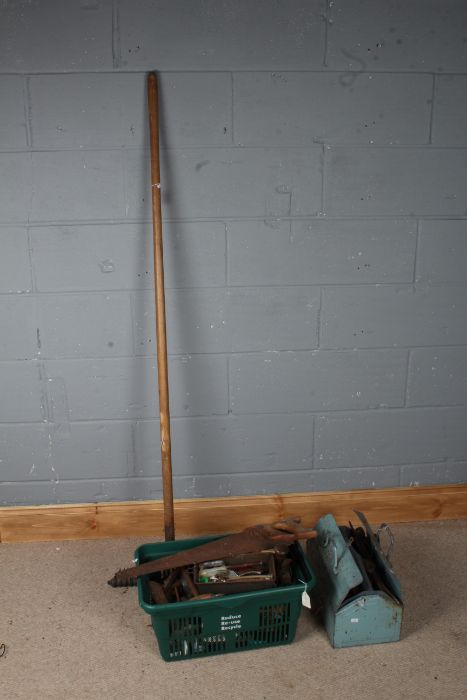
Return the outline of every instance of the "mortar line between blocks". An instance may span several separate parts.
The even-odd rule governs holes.
[[[401,354],[409,349],[416,349],[405,346],[380,346],[378,347],[350,347],[342,348],[330,347],[290,348],[286,349],[232,350],[197,352],[173,352],[168,354],[169,359],[178,360],[208,357],[230,357],[276,355],[304,355],[329,354],[354,354],[355,352],[376,354],[395,353]],[[56,356],[41,355],[41,359],[50,363],[59,362],[92,362],[99,360],[112,362],[121,361],[156,361],[156,354],[120,355]],[[438,344],[420,345],[416,348],[435,348],[439,350],[453,348],[467,348],[467,344],[459,344],[443,345]],[[36,355],[23,359],[5,358],[0,360],[0,369],[2,364],[21,363],[31,363],[37,360]]]
[[[343,72],[361,75],[369,74],[374,75],[416,75],[455,76],[462,77],[466,75],[466,70],[452,70],[439,72],[432,70],[391,68],[374,70],[348,70],[348,67],[334,68],[324,71],[322,65],[315,68],[292,66],[280,71],[281,73],[316,74],[326,73],[339,75]],[[241,73],[261,73],[268,74],[279,70],[277,64],[273,64],[266,66],[252,67],[246,70],[244,66],[233,67],[231,63],[223,67],[207,70],[205,66],[194,67],[162,68],[158,72],[170,75],[187,73],[192,74],[201,73],[208,74],[225,74],[230,72]],[[81,67],[76,69],[54,70],[49,70],[29,68],[26,72],[32,77],[42,76],[93,75],[113,75],[114,71],[110,68],[98,68],[89,69]],[[130,75],[141,74],[146,75],[149,69],[139,66],[133,68],[127,67],[118,71],[119,75]],[[12,76],[16,77],[27,74],[22,70],[6,70],[1,72],[1,76]]]
[[[329,24],[330,16],[329,18],[330,10],[330,0],[325,0],[324,7],[323,20],[325,24],[324,35],[323,58],[323,67],[327,68],[328,62],[328,55],[329,33]]]
[[[225,239],[224,243],[225,247],[224,249],[225,253],[224,266],[224,270],[225,288],[227,289],[231,287],[230,280],[230,233],[228,227],[228,223],[224,221],[224,231]]]
[[[174,422],[191,421],[200,421],[204,422],[208,420],[245,418],[269,416],[306,416],[324,418],[329,417],[345,418],[351,416],[373,416],[377,413],[401,413],[407,415],[425,413],[442,413],[461,412],[464,417],[467,410],[466,404],[456,404],[440,406],[415,404],[407,407],[395,406],[356,408],[340,408],[331,410],[326,408],[312,410],[264,412],[266,411],[247,413],[212,413],[181,415],[172,415],[170,420]],[[69,422],[73,425],[112,424],[117,423],[128,424],[135,421],[139,423],[158,423],[159,417],[155,415],[149,416],[136,416],[128,417],[124,416],[112,417],[74,418]],[[0,424],[2,428],[19,425],[24,426],[46,426],[50,424],[48,420],[23,420],[1,421]],[[463,463],[463,459],[456,459],[453,461]],[[439,462],[436,458],[433,462],[425,461],[427,463]]]
[[[37,284],[34,264],[33,259],[32,243],[32,239],[30,230],[29,225],[26,229],[27,243],[28,251],[29,267],[31,287],[31,293],[37,295]]]
[[[47,366],[43,358],[38,361],[38,366],[39,380],[41,388],[40,406],[42,418],[42,424],[50,425],[53,421],[53,414],[51,400],[49,393]]]
[[[325,144],[322,144],[322,151],[321,156],[322,160],[321,173],[322,180],[321,185],[321,194],[320,213],[321,217],[326,217],[326,189],[327,167],[327,161],[326,152],[331,148]]]
[[[23,76],[23,90],[24,110],[25,122],[26,136],[27,146],[30,150],[33,146],[32,119],[32,105],[30,89],[30,79],[28,75]]]
[[[34,228],[60,228],[64,226],[79,227],[108,226],[143,225],[151,225],[153,220],[149,219],[126,218],[112,219],[107,218],[97,219],[56,219],[52,220],[22,219],[12,219],[0,221],[0,228],[15,226],[19,227],[28,225]],[[379,221],[409,221],[418,218],[422,221],[467,221],[467,216],[458,214],[426,214],[422,213],[415,215],[408,214],[401,214],[396,217],[390,214],[364,216],[360,215],[345,215],[341,214],[328,216],[324,214],[326,221],[333,222],[339,222],[354,221],[358,222]],[[176,218],[172,217],[163,218],[163,224],[186,224],[209,223],[240,222],[264,222],[265,218],[264,215],[232,216],[212,216]],[[323,214],[318,212],[297,216],[281,216],[280,220],[285,222],[290,221],[299,221],[310,222],[323,221]]]
[[[122,149],[120,152],[120,164],[122,180],[123,198],[123,203],[125,208],[124,213],[125,218],[124,223],[127,219],[129,206],[128,193],[127,168],[126,158],[124,156],[124,152]],[[146,223],[152,223],[152,219],[148,219]],[[147,188],[145,188],[145,196],[147,196]]]
[[[405,376],[404,399],[402,408],[411,408],[409,401],[409,391],[410,371],[410,367],[411,359],[413,352],[413,348],[408,348],[407,353]]]
[[[32,207],[34,199],[35,193],[35,179],[33,173],[33,155],[31,151],[28,158],[31,177],[31,184],[28,198],[27,207],[27,214],[26,225],[29,226],[31,217]]]
[[[416,405],[408,407],[389,407],[374,409],[338,409],[331,411],[327,409],[308,411],[297,411],[293,412],[279,411],[275,413],[246,413],[177,415],[171,416],[171,421],[177,422],[190,421],[200,422],[226,420],[268,416],[283,417],[291,417],[295,416],[315,418],[338,417],[346,417],[357,414],[375,415],[375,410],[379,412],[399,412],[405,414],[411,414],[425,412],[434,413],[442,413],[456,411],[462,411],[465,415],[466,405],[432,406]],[[150,423],[159,424],[159,416],[154,414],[153,416],[140,417],[84,418],[72,419],[69,425],[98,425],[102,423],[109,425],[113,424]],[[28,421],[23,419],[10,421],[0,420],[0,428],[5,429],[12,427],[41,427],[46,428],[48,423],[45,419]],[[459,458],[452,461],[462,463],[466,461]]]
[[[251,292],[269,290],[273,292],[284,289],[303,291],[315,291],[319,297],[320,290],[350,288],[364,290],[379,288],[414,288],[413,278],[404,280],[396,280],[389,282],[331,282],[326,282],[308,284],[304,282],[294,284],[288,283],[266,284],[234,284],[203,286],[199,285],[172,287],[166,287],[166,296],[177,297],[183,292],[193,294],[198,291],[211,293],[244,290]],[[136,288],[125,287],[103,288],[90,288],[37,290],[29,292],[0,292],[0,297],[34,296],[47,298],[54,297],[83,297],[112,295],[114,298],[125,297],[129,294],[139,295],[145,297],[153,296],[154,286]],[[451,288],[463,289],[467,286],[467,282],[439,282],[430,284],[430,289],[435,290]],[[382,345],[369,347],[395,347]]]
[[[131,422],[130,426],[131,446],[131,465],[127,463],[128,468],[133,472],[129,478],[137,478],[139,469],[139,464],[138,451],[136,445],[137,445],[136,424],[135,422]],[[127,458],[128,461],[128,455]]]
[[[317,329],[316,336],[317,348],[321,350],[321,330],[322,316],[323,294],[323,290],[320,286],[319,293],[319,306],[317,314]]]
[[[132,340],[132,344],[133,356],[137,358],[137,352],[136,348],[137,342],[136,340],[137,336],[136,327],[136,315],[134,306],[135,304],[134,294],[131,291],[129,295],[130,311],[131,326]]]
[[[311,464],[310,466],[311,470],[316,469],[316,415],[313,414],[311,417],[312,419],[312,443],[311,460]]]
[[[421,224],[420,219],[417,219],[416,224],[416,229],[415,244],[414,255],[413,278],[413,284],[415,285],[417,282],[417,278],[418,260],[419,254],[420,232]]]
[[[131,293],[149,296],[154,291],[152,287],[131,288],[127,287],[97,288],[65,289],[61,288],[46,290],[40,290],[24,292],[0,292],[0,298],[17,296],[22,294],[30,296],[34,293],[37,297],[66,296],[80,296],[84,297],[110,295],[116,297]],[[290,284],[257,284],[253,285],[235,284],[203,286],[199,285],[166,288],[166,295],[177,295],[181,292],[195,293],[199,291],[209,291],[213,294],[220,291],[241,290],[273,290],[286,289],[311,290],[320,285],[316,284],[309,285],[304,283]],[[337,283],[331,282],[326,286],[323,282],[321,286],[341,287],[345,286],[362,287],[376,287],[411,286],[412,280],[399,281],[388,283],[371,282],[358,284],[346,283]],[[447,285],[451,287],[465,287],[467,283],[457,282]],[[447,286],[441,282],[434,286],[443,288]]]
[[[152,219],[127,217],[115,219],[106,218],[98,219],[61,219],[47,220],[15,219],[0,221],[0,227],[23,226],[29,225],[34,228],[59,228],[65,226],[89,227],[94,226],[114,226],[152,224]],[[211,216],[195,217],[191,216],[183,217],[163,217],[163,224],[179,223],[183,224],[231,222],[264,222],[264,214],[242,216]],[[370,221],[406,221],[415,219],[415,215],[410,213],[400,214],[395,217],[391,213],[379,215],[372,214],[367,216],[348,214],[335,214],[328,216],[325,213],[326,221],[357,221],[361,222]],[[420,213],[416,215],[421,221],[443,221],[448,220],[463,221],[467,220],[467,216],[458,214],[428,214]],[[279,217],[281,221],[323,221],[323,214],[319,212],[309,213],[309,214]]]
[[[426,150],[427,142],[409,143],[385,143],[377,144],[349,142],[321,142],[277,144],[273,142],[251,145],[200,143],[195,145],[189,144],[171,145],[161,148],[161,153],[180,152],[190,152],[201,154],[208,151],[228,150],[236,153],[274,151],[280,152],[295,151],[303,152],[304,150],[320,152],[322,147],[356,151],[390,151],[394,152],[408,150]],[[30,152],[34,154],[49,153],[73,153],[78,154],[89,153],[109,153],[114,152],[143,153],[149,163],[149,149],[144,144],[136,145],[125,143],[112,145],[86,144],[77,148],[75,145],[59,146],[15,147],[17,148],[7,147],[0,148],[0,153],[14,155]],[[463,152],[467,151],[467,145],[447,145],[433,145],[430,151]]]
[[[429,126],[428,145],[432,145],[433,130],[434,114],[435,97],[436,81],[436,76],[434,73],[432,76],[432,93],[431,106],[430,113]]]
[[[402,486],[402,465],[398,465],[398,478],[399,486]]]
[[[230,72],[231,84],[231,145],[235,145],[234,132],[234,104],[235,94],[234,75],[233,71]]]
[[[223,472],[212,472],[199,473],[195,475],[187,474],[174,474],[173,477],[174,482],[186,479],[201,478],[231,477],[252,475],[256,476],[269,475],[306,474],[311,470],[308,468],[296,468],[288,469],[285,465],[283,468],[275,470],[235,471]],[[83,483],[124,482],[131,480],[140,481],[161,480],[161,476],[156,474],[141,474],[143,475],[119,476],[93,477],[78,478],[74,477],[70,478],[60,479],[60,483]],[[369,472],[378,469],[392,469],[395,467],[404,467],[413,465],[405,465],[384,464],[380,465],[376,465],[341,467],[324,467],[315,471],[347,473],[349,469]],[[36,480],[20,481],[9,480],[2,483],[19,485],[28,484],[50,484],[50,479],[34,479]],[[417,465],[426,465],[438,464],[438,462],[431,463],[417,463]]]
[[[119,11],[118,4],[118,0],[112,0],[112,64],[114,69],[119,68],[121,64],[120,33]]]
[[[232,413],[231,404],[231,359],[230,355],[227,355],[226,359],[227,381],[227,414],[229,417]]]

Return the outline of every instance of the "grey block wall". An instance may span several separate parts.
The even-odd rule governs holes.
[[[49,0],[43,4],[12,0],[0,6],[0,504],[161,498],[145,79],[148,69],[160,71],[162,174],[175,495],[184,497],[362,488],[467,481],[467,6],[463,0],[332,0]]]

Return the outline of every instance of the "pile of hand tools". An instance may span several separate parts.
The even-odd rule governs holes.
[[[289,547],[291,543],[301,539],[309,539],[315,536],[315,531],[301,528],[299,519],[290,519],[269,525],[258,525],[228,536],[129,568],[118,571],[108,583],[114,587],[135,585],[139,576],[149,576],[149,586],[153,602],[157,604],[209,598],[215,596],[258,590],[293,584],[293,562]]]

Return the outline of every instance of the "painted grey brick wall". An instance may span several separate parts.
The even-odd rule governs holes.
[[[0,88],[2,96],[2,117],[0,125],[0,147],[5,149],[24,148],[27,146],[26,116],[25,92],[25,83],[21,76],[4,75],[0,77]]]
[[[419,249],[417,259],[416,282],[437,284],[465,284],[466,280],[465,269],[465,261],[467,257],[467,222],[463,220],[425,220],[420,223]]]
[[[144,146],[147,142],[145,84],[145,73],[119,73],[49,75],[33,76],[29,78],[31,135],[34,147],[41,148]],[[232,138],[232,90],[230,73],[183,72],[162,74],[160,82],[161,107],[164,130],[164,143],[168,146],[230,145]]]
[[[339,220],[310,219],[304,220],[228,222],[229,266],[229,284],[233,286],[252,285],[305,285],[312,280],[314,285],[412,282],[416,240],[416,222],[409,220]],[[461,235],[454,241],[458,248],[464,240]],[[449,257],[459,260],[455,252]],[[431,264],[435,264],[429,254]]]
[[[316,345],[319,307],[319,294],[316,289],[309,287],[267,287],[257,288],[242,287],[240,288],[167,290],[166,297],[168,346],[169,352],[177,354],[195,353],[199,354],[261,351],[266,346],[273,350],[305,350]],[[154,317],[155,313],[153,295],[146,294],[143,298],[137,292],[134,296],[135,336],[136,354],[146,354],[154,350],[155,342]]]
[[[46,5],[14,0],[0,6],[0,389],[0,504],[161,498],[147,127],[145,73],[160,70],[162,179],[175,494],[179,497],[387,487],[400,485],[467,481],[467,13],[464,1],[304,0],[139,0],[51,0]]]
[[[153,288],[152,229],[149,223],[138,222],[129,224],[76,225],[68,226],[33,227],[29,228],[37,291],[44,292],[111,291]],[[224,287],[226,282],[226,228],[223,222],[179,222],[167,222],[165,227],[166,239],[164,243],[164,267],[166,288]],[[17,229],[5,234],[6,255],[5,268],[0,284],[11,287],[14,279],[24,287],[30,287],[30,274],[27,258],[14,242],[23,232]],[[27,245],[27,237],[24,231],[24,245]],[[49,265],[52,258],[55,262],[54,266]]]
[[[112,0],[47,0],[47,9],[40,3],[23,2],[25,0],[13,0],[2,4],[0,15],[0,61],[4,72],[76,71],[81,70],[99,71],[112,68]]]
[[[389,148],[326,147],[327,172],[325,204],[329,214],[340,216],[351,214],[358,216],[405,216],[466,216],[467,178],[467,149],[406,147],[393,149]]]
[[[403,368],[406,362],[406,353],[392,350],[382,352],[366,351],[354,352],[317,350],[313,352],[259,353],[252,355],[242,354],[231,359],[231,407],[233,412],[243,413],[260,412],[288,412],[372,408],[403,405],[405,380]],[[329,392],[329,377],[340,391]]]
[[[197,69],[210,71],[214,69],[308,69],[321,67],[325,37],[325,25],[323,14],[325,3],[321,0],[289,0],[285,3],[280,0],[225,0],[221,5],[215,0],[203,0],[194,7],[183,0],[159,0],[156,8],[151,0],[140,0],[139,12],[135,12],[133,0],[120,0],[115,40],[117,66],[133,69],[146,69],[148,64],[159,66],[161,70]],[[186,27],[181,42],[180,29]]]
[[[448,75],[446,76],[436,76],[435,107],[432,129],[432,135],[433,143],[443,143],[444,145],[467,146],[467,136],[464,124],[467,118],[467,75]]]
[[[391,286],[376,286],[327,288],[323,291],[321,340],[323,347],[344,347],[348,348],[432,345],[467,345],[467,286],[415,286],[411,285]]]
[[[198,148],[183,148],[163,151],[161,155],[162,171],[161,178],[167,183],[163,198],[166,215],[172,218],[235,218],[240,215],[251,218],[270,218],[313,215],[317,215],[321,207],[322,165],[322,154],[320,148],[220,148],[207,146]],[[126,216],[130,218],[151,218],[150,203],[146,191],[149,174],[149,157],[146,151],[133,150],[124,155],[125,181],[126,190],[125,201]],[[111,155],[115,158],[116,152],[112,151]]]
[[[367,144],[369,139],[378,144],[416,143],[427,143],[429,136],[430,114],[430,102],[432,91],[432,77],[426,74],[400,74],[390,73],[367,76],[355,82],[351,90],[347,89],[341,73],[327,73],[295,72],[279,73],[251,72],[234,74],[234,140],[241,145],[269,145],[273,143],[288,145],[321,143],[360,143]],[[394,101],[394,94],[398,94],[398,99]]]
[[[367,0],[334,0],[328,12],[329,29],[327,63],[330,68],[338,70],[368,71],[413,71],[418,69],[431,72],[463,72],[467,67],[467,46],[465,42],[465,27],[467,20],[467,8],[463,0],[450,0],[443,2],[436,0],[412,0],[408,3],[403,0],[394,0],[390,2]]]
[[[2,253],[0,257],[0,293],[17,294],[31,292],[32,288],[31,273],[28,248],[28,237],[26,228],[10,226],[12,227],[2,227],[1,238],[1,245]]]

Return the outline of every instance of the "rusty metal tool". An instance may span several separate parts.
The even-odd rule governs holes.
[[[290,585],[292,582],[292,560],[289,558],[284,558],[280,564],[279,573],[279,577],[278,575],[280,585]]]
[[[171,447],[169,397],[167,347],[165,301],[163,253],[160,168],[159,141],[158,84],[156,73],[152,72],[148,75],[147,89],[149,118],[151,167],[151,190],[153,229],[153,241],[156,315],[156,333],[160,426],[164,513],[164,523],[165,541],[171,541],[175,539]]]
[[[137,577],[166,570],[214,560],[223,559],[241,554],[255,553],[272,548],[276,545],[292,543],[299,539],[310,539],[316,536],[315,530],[300,529],[298,519],[291,522],[285,521],[272,525],[259,525],[247,528],[239,533],[227,536],[214,541],[142,564],[118,571],[108,582],[112,587],[130,586],[135,585]]]
[[[198,589],[189,573],[184,569],[181,574],[181,578],[182,586],[185,592],[189,598],[194,598],[199,596],[200,592]]]
[[[180,575],[180,569],[177,568],[171,571],[167,578],[163,581],[163,588],[166,595],[170,595],[173,587]]]
[[[165,604],[169,602],[164,590],[161,584],[155,581],[151,580],[149,582],[149,588],[152,600],[156,604]]]
[[[383,592],[391,598],[398,601],[391,589],[384,580],[383,574],[379,569],[373,555],[369,539],[362,527],[354,528],[350,522],[348,530],[351,535],[351,550],[355,560],[362,574],[363,580],[365,590],[378,590]],[[344,538],[348,539],[344,532]]]

